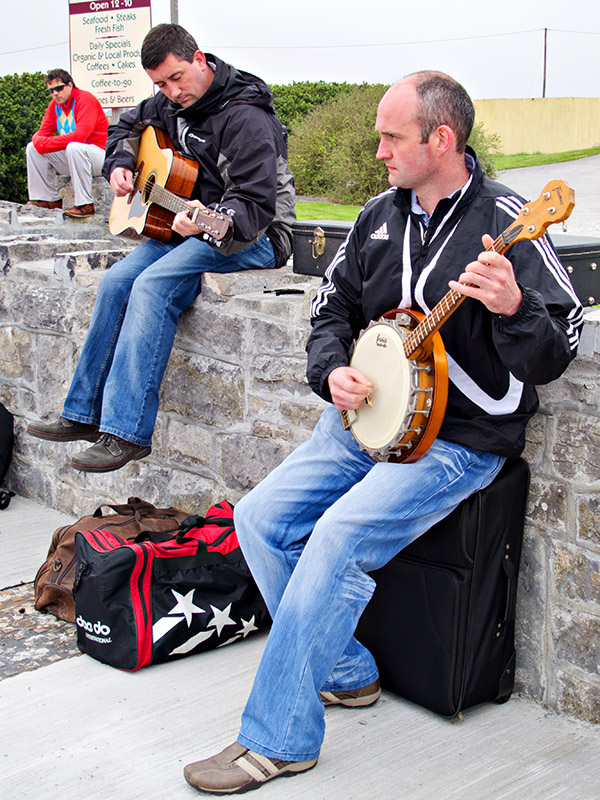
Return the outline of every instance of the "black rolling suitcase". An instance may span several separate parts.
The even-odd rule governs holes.
[[[463,501],[458,508],[372,575],[378,585],[359,622],[356,636],[373,653],[379,668],[382,687],[449,718],[455,717],[464,709],[484,701],[505,701],[513,690],[515,662],[514,633],[516,588],[530,470],[524,460],[508,460],[491,485]]]

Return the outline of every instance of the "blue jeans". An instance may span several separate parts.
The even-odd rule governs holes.
[[[150,446],[158,407],[159,389],[172,347],[180,316],[190,306],[201,291],[202,272],[227,272],[275,267],[275,256],[270,239],[264,234],[261,239],[240,252],[225,256],[197,238],[189,238],[177,245],[147,240],[106,272],[99,285],[95,307],[86,338],[63,409],[63,415],[70,420],[99,425],[102,432],[108,432],[137,445]]]
[[[383,566],[399,551],[449,513],[467,496],[489,484],[504,463],[504,458],[437,439],[423,459],[411,464],[375,463],[342,428],[339,412],[332,406],[325,410],[312,436],[235,506],[235,523],[242,549],[268,606],[273,623],[244,713],[238,742],[266,756],[288,760],[306,760],[318,757],[324,734],[324,709],[318,691],[345,691],[368,685],[379,676],[372,654],[353,637],[360,616],[376,586],[368,573]]]

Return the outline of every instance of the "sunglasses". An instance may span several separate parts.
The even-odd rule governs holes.
[[[66,84],[60,84],[58,85],[57,85],[47,89],[48,93],[52,94],[56,92],[60,92],[65,88]]]

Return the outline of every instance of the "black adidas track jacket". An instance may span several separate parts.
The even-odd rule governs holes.
[[[428,313],[449,290],[448,281],[459,277],[464,267],[482,251],[481,235],[488,233],[495,239],[517,216],[524,201],[506,187],[485,177],[477,161],[466,189],[438,203],[428,227],[411,210],[411,191],[393,188],[368,202],[330,265],[312,307],[312,331],[307,344],[308,360],[307,377],[314,392],[330,402],[327,377],[334,368],[348,364],[353,343],[362,329],[389,309],[403,306]],[[507,253],[524,296],[522,306],[512,318],[491,314],[482,303],[467,297],[440,330],[448,356],[450,385],[446,412],[439,437],[468,447],[516,458],[524,448],[526,424],[539,406],[535,384],[545,384],[559,377],[576,354],[584,313],[568,277],[547,237],[517,243]]]

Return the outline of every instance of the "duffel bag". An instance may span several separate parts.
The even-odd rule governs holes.
[[[94,529],[100,527],[104,530],[114,532],[124,539],[131,540],[144,531],[167,532],[176,532],[181,522],[189,516],[186,512],[173,507],[165,508],[157,508],[152,504],[137,497],[129,497],[127,504],[107,506],[115,513],[103,515],[103,506],[96,509],[92,515],[85,516],[73,524],[60,527],[54,532],[46,559],[36,574],[34,581],[35,607],[38,611],[48,612],[68,622],[75,622],[75,607],[72,592],[76,562],[75,535],[78,531]]]
[[[104,663],[128,671],[135,671],[150,664],[169,661],[239,641],[270,623],[268,612],[239,546],[233,523],[233,508],[226,500],[209,509],[205,517],[192,517],[183,524],[176,535],[147,534],[130,543],[115,533],[101,530],[76,533],[77,566],[74,589],[78,646],[81,651]]]

